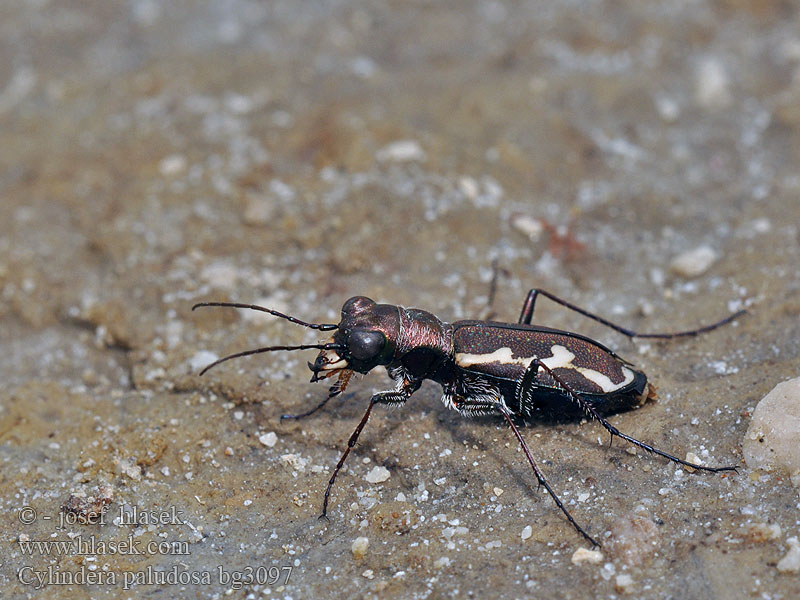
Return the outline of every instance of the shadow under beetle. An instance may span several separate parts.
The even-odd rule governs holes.
[[[229,359],[266,352],[314,349],[321,350],[314,362],[309,364],[314,382],[338,375],[326,398],[318,406],[299,414],[281,416],[283,420],[308,417],[345,390],[353,371],[365,374],[378,366],[385,366],[395,388],[374,395],[333,472],[325,492],[321,517],[326,517],[332,485],[376,404],[403,405],[427,378],[443,386],[443,404],[465,415],[495,414],[503,416],[519,442],[537,478],[575,529],[594,546],[600,545],[573,518],[541,472],[513,419],[533,417],[542,411],[572,413],[576,408],[590,419],[595,419],[611,434],[681,465],[708,472],[735,471],[735,467],[709,467],[683,460],[618,431],[603,415],[635,407],[656,394],[644,374],[601,344],[582,335],[531,324],[536,299],[540,295],[630,337],[671,339],[708,332],[741,316],[743,310],[710,325],[688,331],[672,333],[641,334],[615,324],[542,290],[530,289],[517,324],[490,321],[468,320],[446,323],[427,311],[377,303],[364,296],[354,296],[344,303],[339,324],[314,324],[264,307],[230,302],[203,302],[192,307],[211,306],[237,307],[261,311],[319,331],[335,331],[330,341],[318,344],[262,347],[226,356],[205,367],[200,374]]]

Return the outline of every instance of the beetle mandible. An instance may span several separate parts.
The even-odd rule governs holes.
[[[594,546],[600,546],[575,520],[542,474],[514,420],[533,417],[542,411],[566,414],[576,411],[599,422],[611,435],[682,465],[706,472],[735,471],[735,466],[710,467],[683,460],[619,431],[604,416],[640,405],[655,394],[645,374],[600,343],[579,334],[531,324],[536,300],[540,295],[630,337],[666,339],[698,335],[730,322],[745,312],[741,310],[711,325],[675,333],[638,333],[615,324],[541,289],[530,289],[517,324],[491,321],[467,320],[448,323],[423,310],[378,303],[364,296],[354,296],[344,303],[339,324],[313,324],[271,309],[254,305],[229,302],[201,302],[191,309],[206,306],[245,308],[264,312],[319,331],[335,331],[327,343],[264,347],[228,355],[206,366],[200,374],[229,359],[267,352],[313,349],[321,350],[313,363],[308,363],[314,382],[337,376],[325,399],[313,409],[298,414],[282,415],[281,419],[300,419],[317,412],[332,398],[344,392],[353,372],[365,374],[378,366],[385,366],[395,388],[374,394],[331,476],[325,492],[321,517],[326,517],[332,486],[376,404],[402,406],[427,378],[443,386],[442,403],[464,415],[496,414],[503,417],[516,437],[537,478],[575,529]]]

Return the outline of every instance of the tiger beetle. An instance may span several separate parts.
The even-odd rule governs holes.
[[[345,390],[354,371],[365,375],[377,366],[385,366],[395,388],[373,395],[331,476],[324,495],[321,517],[326,517],[332,487],[376,404],[402,406],[427,378],[443,387],[442,403],[466,416],[493,414],[503,417],[518,441],[540,485],[544,487],[572,526],[595,547],[600,545],[574,519],[541,472],[515,422],[545,414],[570,415],[575,412],[598,421],[609,433],[645,450],[695,470],[709,472],[736,471],[736,466],[710,467],[683,460],[619,431],[604,416],[639,406],[656,394],[644,373],[600,343],[579,334],[531,324],[536,300],[540,295],[629,337],[666,339],[696,335],[716,329],[744,314],[743,309],[713,324],[688,331],[644,334],[626,329],[541,289],[530,289],[517,324],[472,319],[448,323],[423,310],[378,303],[364,296],[354,296],[344,303],[339,324],[313,324],[262,306],[229,302],[201,302],[192,307],[232,307],[262,311],[314,330],[335,332],[329,341],[317,344],[262,347],[225,356],[205,367],[200,374],[229,359],[267,352],[319,349],[316,361],[307,364],[312,372],[311,383],[338,376],[324,400],[307,412],[283,415],[280,419],[300,419],[312,415]]]

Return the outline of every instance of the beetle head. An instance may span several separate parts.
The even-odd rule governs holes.
[[[367,373],[376,366],[389,364],[393,360],[400,328],[400,318],[398,308],[392,305],[378,304],[365,296],[356,296],[346,301],[343,306],[341,320],[331,341],[335,344],[335,348],[321,350],[314,363],[308,363],[313,373],[312,382],[328,377],[342,370],[352,370],[362,373]]]

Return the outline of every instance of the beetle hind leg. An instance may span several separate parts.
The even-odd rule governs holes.
[[[692,337],[713,330],[728,323],[745,314],[746,310],[740,310],[714,323],[694,329],[685,331],[664,333],[640,333],[616,324],[556,296],[544,290],[534,288],[529,291],[522,309],[518,324],[531,324],[536,300],[540,294],[558,304],[606,326],[630,338],[637,337],[641,338],[668,339],[679,337]]]
[[[651,453],[661,456],[675,463],[698,470],[713,472],[737,471],[736,466],[714,467],[709,467],[686,461],[621,432],[604,417],[598,413],[595,408],[578,394],[573,391],[567,384],[546,365],[538,359],[534,359],[533,363],[547,372],[565,391],[571,398],[589,417],[597,420],[610,434],[612,438],[616,436]]]

